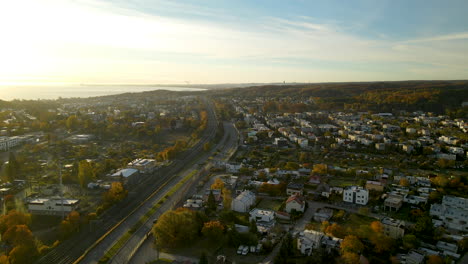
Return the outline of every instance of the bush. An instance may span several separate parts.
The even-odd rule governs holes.
[[[98,206],[96,210],[96,214],[98,215],[101,215],[104,211],[104,207],[101,205],[102,206]]]

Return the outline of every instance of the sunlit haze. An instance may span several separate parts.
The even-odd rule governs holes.
[[[0,2],[0,84],[34,84],[83,83],[142,84],[155,83],[166,84],[191,83],[305,82],[431,79],[465,79],[468,75],[468,1],[349,1],[252,1],[110,1],[88,0],[77,1],[61,0],[17,0]]]

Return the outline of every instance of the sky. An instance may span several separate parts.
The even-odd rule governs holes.
[[[441,1],[437,0],[329,0],[323,1],[285,0],[191,0],[183,1],[169,0],[0,0],[0,84],[155,84],[203,84],[226,83],[379,81],[405,80],[468,79],[468,0]]]

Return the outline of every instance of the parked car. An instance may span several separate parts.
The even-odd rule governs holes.
[[[262,248],[262,244],[259,243],[256,248],[256,252],[259,253],[260,253]]]
[[[249,250],[249,246],[244,246],[242,253],[243,256],[244,254],[244,256],[248,254]]]
[[[238,247],[237,254],[242,254],[244,247],[245,246],[241,245]]]
[[[250,246],[250,252],[252,253],[256,253],[256,246]]]

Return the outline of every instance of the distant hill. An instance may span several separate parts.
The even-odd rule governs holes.
[[[461,108],[462,101],[468,101],[468,81],[462,80],[460,81],[409,81],[387,82],[362,82],[340,83],[323,83],[291,85],[270,85],[241,88],[236,88],[219,91],[215,94],[245,97],[271,97],[280,100],[285,97],[296,98],[313,98],[319,109],[350,109],[366,111],[390,111],[401,110],[414,111],[419,110],[431,112],[442,113]]]

